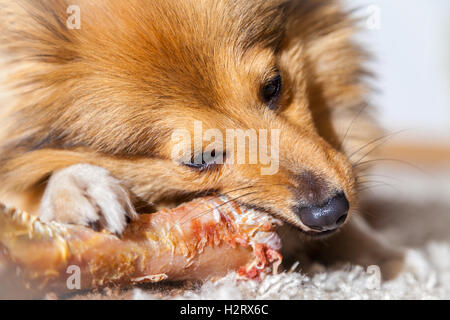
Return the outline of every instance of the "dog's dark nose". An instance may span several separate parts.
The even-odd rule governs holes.
[[[296,212],[303,224],[312,229],[323,232],[324,231],[331,231],[336,229],[344,223],[347,217],[349,209],[349,202],[343,193],[341,193],[330,199],[324,204],[320,206],[313,205],[313,206],[297,208]]]

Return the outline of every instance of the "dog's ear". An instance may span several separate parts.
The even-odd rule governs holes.
[[[283,44],[287,51],[297,48],[303,52],[302,58],[311,76],[309,78],[314,86],[322,88],[323,99],[333,108],[343,105],[358,104],[365,98],[367,88],[361,78],[369,74],[364,66],[364,62],[369,58],[367,53],[354,42],[354,36],[359,31],[357,19],[343,8],[339,2],[332,0],[300,1],[291,1],[287,17],[285,39]]]
[[[323,137],[337,148],[342,147],[347,150],[353,150],[356,144],[363,144],[362,140],[371,139],[379,133],[375,123],[370,116],[370,107],[366,107],[367,103],[367,96],[371,89],[364,79],[372,74],[366,69],[365,62],[370,59],[369,54],[355,42],[355,34],[360,31],[358,19],[350,12],[346,11],[338,1],[332,0],[324,0],[308,1],[292,0],[287,11],[286,30],[281,52],[281,60],[286,64],[284,68],[293,80],[301,81],[293,91],[304,96],[295,98],[296,101],[307,101],[318,130]],[[351,136],[355,131],[368,137],[359,136],[358,141]],[[348,125],[353,118],[358,118],[353,122],[351,132],[347,132]],[[360,126],[365,129],[357,130]]]

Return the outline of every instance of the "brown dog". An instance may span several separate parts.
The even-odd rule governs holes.
[[[398,271],[389,267],[401,263],[402,255],[383,245],[358,217],[348,218],[357,206],[356,174],[351,162],[345,154],[355,139],[334,129],[343,121],[348,125],[365,103],[366,87],[362,81],[364,54],[350,41],[355,30],[354,23],[333,0],[132,0],[128,1],[0,0],[1,48],[8,72],[6,81],[9,98],[0,110],[0,138],[1,144],[0,171],[2,200],[39,214],[42,219],[102,227],[120,234],[126,223],[126,216],[133,218],[142,204],[160,205],[209,193],[225,194],[246,206],[254,207],[281,218],[292,226],[285,233],[285,248],[294,254],[311,252],[325,261],[346,260],[364,264],[380,264],[388,277]],[[277,170],[273,174],[261,175],[262,163],[235,163],[226,160],[235,156],[235,149],[215,147],[209,160],[188,162],[173,157],[173,149],[181,145],[172,138],[175,130],[182,129],[194,134],[195,124],[200,122],[205,130],[213,129],[224,134],[227,129],[279,131]],[[359,139],[371,139],[378,130],[362,112],[357,121],[366,125]],[[78,5],[81,25],[74,29],[68,27],[69,5]],[[334,233],[339,229],[343,231],[327,240],[324,248],[297,235],[305,233],[311,238]],[[192,147],[185,146],[193,160],[202,156],[206,149]]]

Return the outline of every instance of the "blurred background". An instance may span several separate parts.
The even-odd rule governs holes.
[[[397,131],[401,129],[408,129],[408,135],[423,142],[450,145],[450,1],[446,0],[346,0],[345,2],[349,8],[357,8],[357,16],[365,16],[364,27],[365,32],[361,34],[358,40],[375,55],[376,60],[371,63],[371,68],[377,74],[378,78],[375,84],[380,92],[372,97],[373,102],[379,107],[379,118],[384,126],[391,131]]]
[[[416,201],[430,197],[437,198],[433,201],[450,203],[450,0],[343,0],[342,2],[360,18],[362,30],[356,40],[374,56],[368,67],[377,76],[370,82],[375,89],[370,99],[376,107],[375,117],[387,131],[388,137],[380,140],[378,158],[383,159],[377,163],[377,169],[395,176],[380,173],[381,184],[374,183],[377,192],[384,192],[386,196],[405,196]],[[390,188],[386,188],[389,182]]]
[[[387,292],[397,291],[407,287],[408,277],[417,283],[408,290],[420,289],[409,298],[441,298],[450,299],[450,1],[446,0],[342,0],[349,9],[356,9],[356,15],[363,18],[362,23],[363,31],[356,39],[375,56],[369,67],[377,76],[372,85],[377,89],[369,99],[377,108],[376,117],[391,136],[379,142],[374,169],[367,175],[369,181],[363,188],[367,203],[360,212],[368,217],[373,227],[379,230],[386,241],[408,249],[406,270],[400,278],[404,280],[396,289]]]

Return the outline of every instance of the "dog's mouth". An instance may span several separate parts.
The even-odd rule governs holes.
[[[290,224],[281,218],[264,208],[260,207],[240,201],[234,198],[230,198],[217,192],[206,192],[199,194],[192,194],[180,196],[175,199],[167,199],[152,206],[152,211],[159,211],[165,209],[172,209],[184,205],[202,198],[208,197],[212,199],[216,199],[221,203],[215,209],[220,210],[229,206],[235,206],[246,212],[245,219],[249,219],[254,222],[258,220],[264,220],[269,224],[274,226],[276,225],[281,226],[284,224]],[[260,231],[258,238],[258,243],[263,243],[276,250],[281,249],[282,245],[281,241],[275,227],[273,232],[268,233],[266,238]],[[207,214],[207,212],[202,212],[198,214]],[[147,207],[145,212],[149,212]],[[248,221],[244,222],[248,224]]]
[[[305,236],[310,239],[324,239],[336,233],[338,229],[333,230],[321,231],[311,231],[305,230],[301,227],[291,222],[286,220],[281,216],[274,213],[270,210],[262,207],[251,204],[246,203],[243,201],[239,201],[239,199],[232,199],[232,198],[225,201],[229,202],[233,202],[239,205],[239,206],[248,210],[252,210],[260,215],[269,217],[279,225],[285,224],[290,226]],[[207,196],[221,198],[225,198],[227,197],[215,191],[211,191],[198,194],[187,194],[179,197],[175,199],[168,199],[164,201],[159,202],[156,207],[158,210],[165,209],[169,209],[174,208],[194,200],[200,198]],[[281,246],[281,242],[275,246]],[[274,245],[274,243],[270,243],[270,245]]]
[[[283,218],[282,216],[278,215],[270,210],[262,207],[250,204],[236,200],[235,202],[239,204],[240,206],[245,208],[249,210],[253,210],[259,213],[259,214],[269,216],[278,222],[280,226],[284,224],[288,225],[299,231],[301,233],[312,239],[321,239],[326,238],[336,233],[339,230],[337,229],[322,231],[313,231],[305,230],[301,227]]]
[[[220,197],[221,195],[220,193],[214,190],[209,190],[204,192],[192,193],[185,193],[181,192],[176,196],[169,196],[165,198],[158,199],[158,201],[154,203],[150,204],[144,200],[138,199],[139,204],[137,208],[138,213],[143,213],[156,212],[165,209],[169,210],[185,204],[200,198],[207,197]]]

